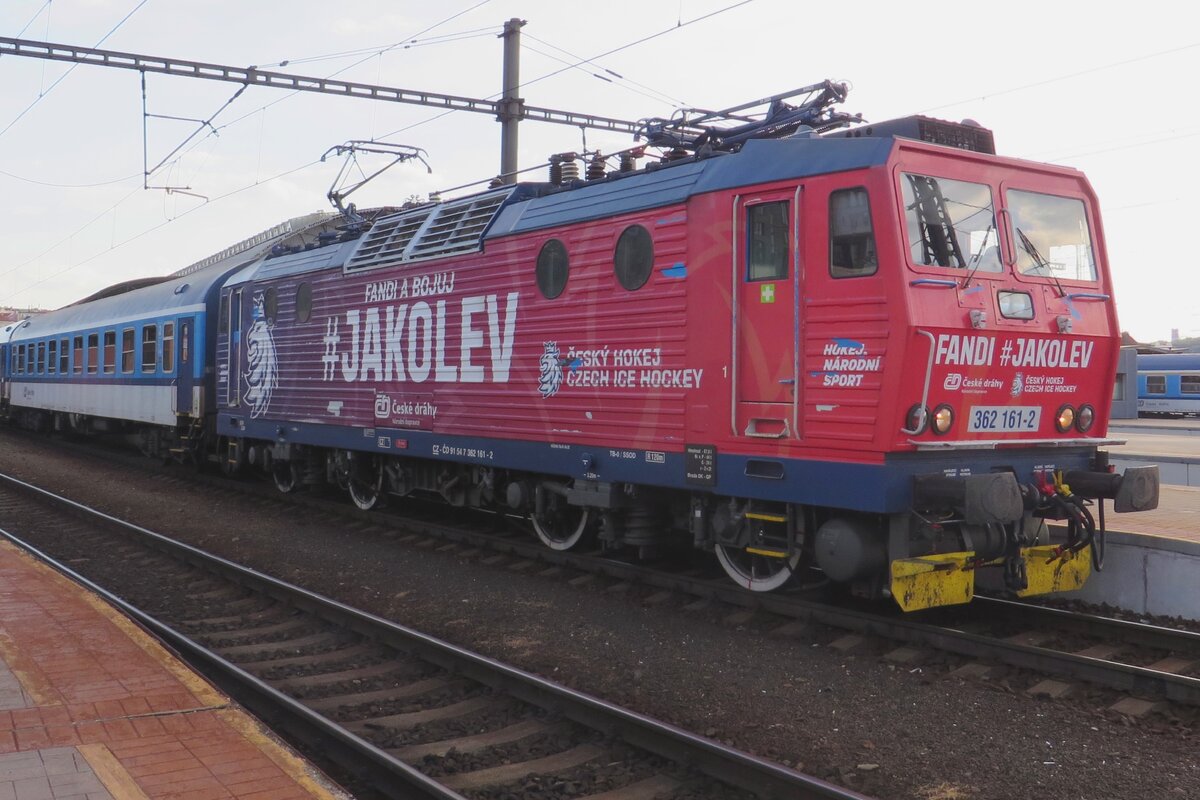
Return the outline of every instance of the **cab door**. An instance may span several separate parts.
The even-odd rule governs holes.
[[[242,288],[231,290],[228,299],[227,311],[228,315],[226,326],[228,333],[225,404],[230,407],[238,407],[241,399],[241,386],[242,342],[241,331],[242,309]]]
[[[734,335],[734,434],[746,436],[779,439],[795,436],[798,381],[798,319],[799,275],[797,255],[799,186],[795,189],[735,198],[735,236],[733,261]]]

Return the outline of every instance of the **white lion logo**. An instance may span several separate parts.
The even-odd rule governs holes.
[[[547,398],[557,393],[561,387],[562,381],[562,369],[559,349],[556,342],[544,342],[544,351],[540,359],[539,390],[543,398]]]
[[[278,387],[278,361],[271,331],[273,321],[267,319],[264,307],[264,299],[262,293],[254,296],[252,314],[253,322],[246,335],[246,344],[247,370],[244,375],[247,387],[245,399],[251,406],[251,418],[261,417],[267,410],[274,390]]]

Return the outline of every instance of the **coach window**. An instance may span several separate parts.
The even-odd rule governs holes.
[[[99,357],[99,334],[95,333],[87,334],[87,374],[94,374],[98,372]]]
[[[1166,394],[1166,377],[1163,375],[1148,375],[1146,378],[1146,390],[1148,394]]]
[[[121,373],[130,373],[134,371],[135,357],[135,331],[132,327],[122,330],[122,350]]]
[[[754,281],[786,279],[788,271],[788,201],[779,201],[749,206],[747,210],[748,244],[747,280]]]
[[[1200,375],[1182,375],[1180,381],[1180,390],[1182,394],[1200,394]]]
[[[295,301],[295,315],[296,321],[303,323],[308,322],[311,316],[312,304],[312,289],[310,284],[306,283],[301,283],[297,289]]]
[[[57,347],[58,343],[56,339],[51,339],[47,344],[47,349],[46,372],[49,374],[55,374],[57,362]]]
[[[42,374],[45,372],[46,352],[46,342],[38,342],[36,346],[37,347],[36,364],[36,374]]]
[[[24,374],[25,370],[25,345],[21,344],[16,346],[14,355],[15,359],[15,363],[14,372],[18,374]]]
[[[80,374],[83,370],[84,358],[83,339],[82,335],[78,335],[73,338],[73,373]]]
[[[163,324],[162,343],[162,371],[166,374],[171,374],[174,370],[174,346],[175,334],[174,330],[175,326],[173,322],[167,322]]]
[[[631,225],[624,230],[618,239],[614,256],[614,271],[621,286],[630,292],[639,289],[648,281],[652,269],[654,256],[652,238],[647,229],[640,225]]]
[[[157,325],[149,324],[142,328],[142,343],[141,370],[143,373],[154,372],[157,364],[156,350],[157,340]]]
[[[565,246],[559,239],[549,239],[542,247],[539,253],[536,264],[536,280],[540,293],[547,299],[554,299],[560,296],[565,289],[567,283],[569,272],[568,254]]]
[[[102,370],[104,374],[112,374],[115,372],[116,358],[116,334],[115,330],[110,330],[104,332],[102,362],[103,365]]]
[[[66,376],[70,370],[70,340],[66,338],[59,339],[59,373]]]
[[[856,277],[875,274],[878,268],[877,253],[867,191],[862,187],[831,192],[829,206],[830,273],[833,278]]]

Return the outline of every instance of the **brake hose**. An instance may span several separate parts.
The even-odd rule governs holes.
[[[1106,528],[1105,521],[1104,498],[1097,499],[1099,510],[1099,526],[1093,542],[1091,553],[1093,570],[1098,573],[1103,571],[1103,567],[1106,548]]]

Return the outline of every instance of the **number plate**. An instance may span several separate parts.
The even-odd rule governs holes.
[[[1041,407],[1003,406],[977,406],[971,408],[967,425],[967,431],[972,433],[1001,432],[1036,432],[1039,427]]]

